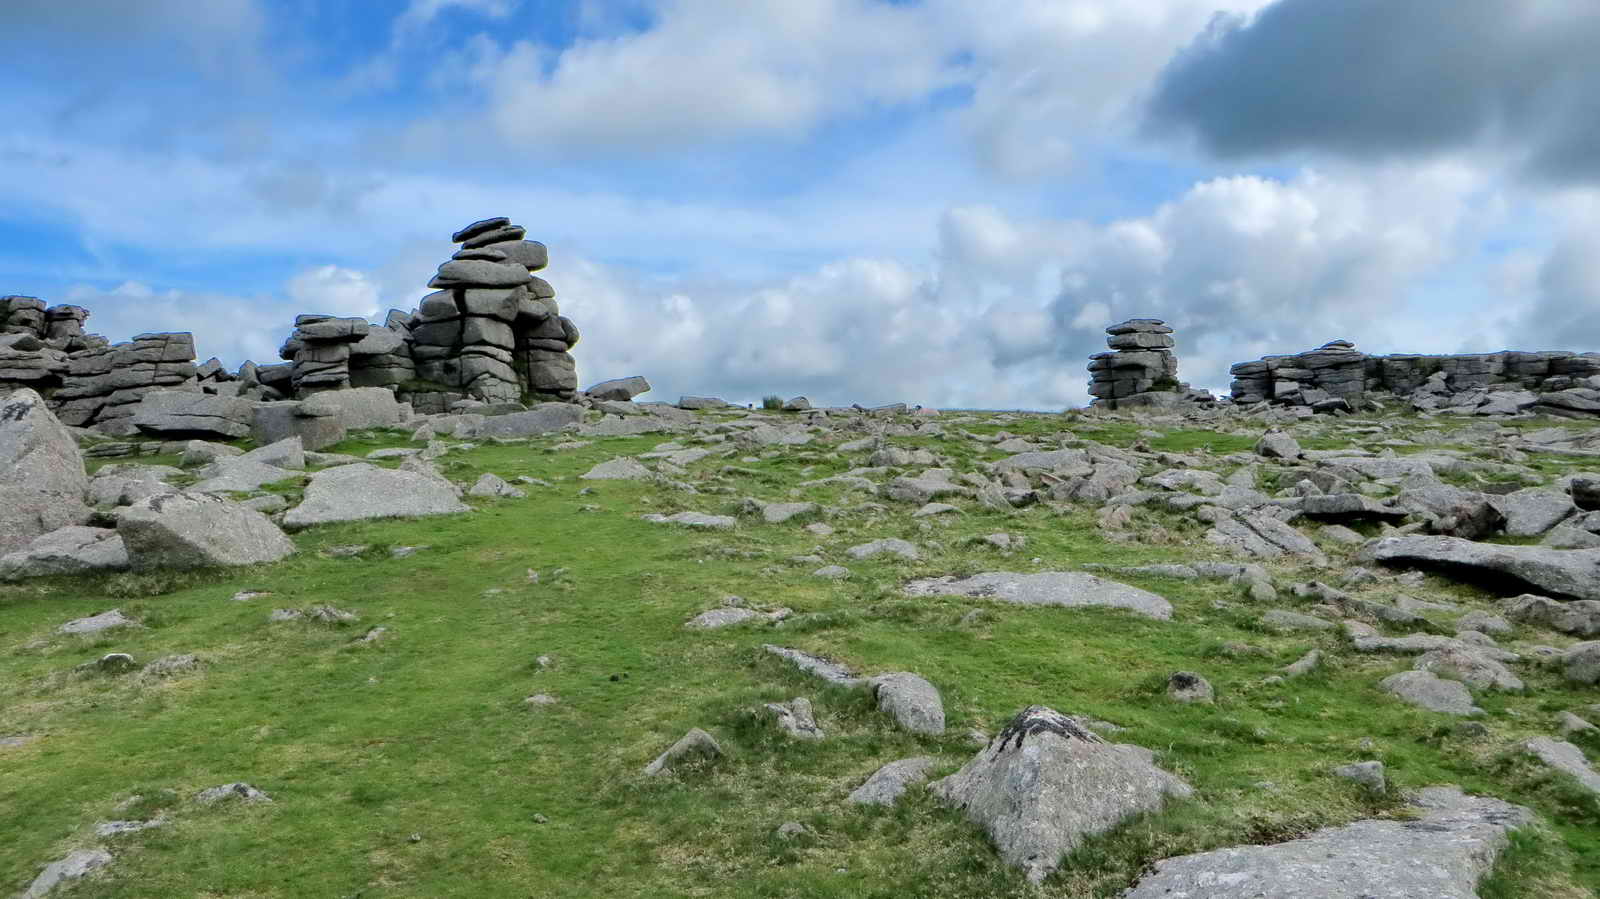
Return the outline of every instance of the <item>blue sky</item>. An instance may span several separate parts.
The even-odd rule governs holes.
[[[384,4],[301,0],[11,0],[0,7],[0,115],[0,290],[89,306],[91,329],[120,340],[144,330],[193,329],[202,356],[270,361],[298,311],[373,316],[414,305],[460,224],[507,214],[551,247],[548,278],[585,337],[576,350],[582,382],[644,373],[661,399],[702,392],[742,400],[805,393],[818,402],[1050,408],[1084,404],[1085,356],[1102,348],[1104,326],[1135,314],[1165,317],[1178,328],[1181,378],[1225,390],[1227,363],[1348,337],[1370,351],[1600,350],[1600,60],[1600,7],[1543,0],[1113,0],[1020,0],[1000,6],[960,0],[638,0],[400,0]]]

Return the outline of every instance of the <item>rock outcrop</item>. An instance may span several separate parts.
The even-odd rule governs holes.
[[[1371,393],[1406,397],[1414,409],[1464,415],[1510,415],[1526,411],[1576,418],[1600,417],[1600,353],[1506,351],[1486,354],[1440,355],[1401,354],[1372,357],[1357,350],[1351,342],[1339,339],[1307,352],[1291,355],[1275,355],[1233,365],[1231,390],[1234,403],[1249,404],[1264,402],[1309,407],[1315,411],[1350,410]]]

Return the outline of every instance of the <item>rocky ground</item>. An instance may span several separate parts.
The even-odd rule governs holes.
[[[1536,417],[1311,416],[1223,407],[1170,414],[744,410],[696,400],[699,411],[612,401],[572,425],[548,412],[427,416],[309,453],[296,443],[150,445],[159,453],[72,470],[76,450],[31,409],[0,423],[0,462],[92,508],[89,518],[7,548],[0,575],[0,883],[30,896],[1208,896],[1586,897],[1600,882],[1600,641],[1599,429]]]

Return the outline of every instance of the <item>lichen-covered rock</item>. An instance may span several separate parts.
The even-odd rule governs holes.
[[[1023,869],[1029,881],[1037,884],[1057,868],[1063,856],[1088,837],[1108,831],[1133,815],[1160,810],[1170,798],[1185,798],[1193,792],[1185,782],[1155,766],[1151,752],[1138,746],[1108,743],[1067,716],[1043,706],[1030,706],[1017,715],[1008,726],[958,772],[928,786],[944,802],[962,810],[970,821],[984,829],[1007,864]]]
[[[643,772],[646,776],[658,776],[668,772],[682,764],[693,761],[713,761],[722,755],[721,748],[710,734],[698,728],[693,728],[647,766]]]

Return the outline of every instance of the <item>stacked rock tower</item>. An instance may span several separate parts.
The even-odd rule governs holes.
[[[547,266],[547,249],[541,242],[524,240],[525,229],[500,216],[476,222],[451,235],[463,247],[441,266],[429,285],[438,290],[424,298],[408,324],[416,378],[488,402],[511,402],[523,399],[567,401],[575,396],[577,386],[576,365],[568,352],[580,336],[572,321],[560,315],[552,285],[533,274]]]
[[[1136,400],[1132,398],[1152,393],[1172,393],[1181,387],[1176,379],[1177,360],[1171,349],[1175,346],[1171,329],[1160,319],[1131,319],[1107,328],[1109,351],[1091,355],[1089,393],[1096,398],[1094,404],[1114,408],[1120,406],[1153,404],[1148,400]]]

